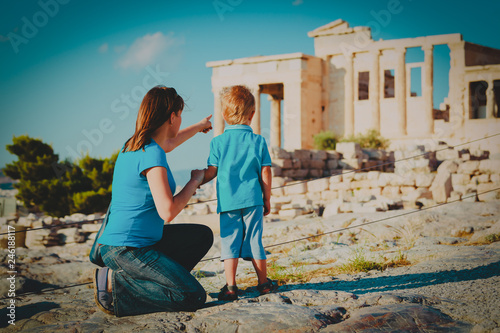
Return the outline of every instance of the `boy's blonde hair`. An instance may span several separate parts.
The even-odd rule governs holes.
[[[229,87],[224,89],[221,94],[222,112],[226,121],[229,125],[242,124],[249,120],[252,114],[255,110],[255,99],[253,95],[247,87],[240,85]]]

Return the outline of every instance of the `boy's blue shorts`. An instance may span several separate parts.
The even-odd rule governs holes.
[[[236,258],[242,258],[246,260],[256,259],[261,260],[266,259],[265,251],[262,243],[263,223],[263,206],[254,206],[247,208],[224,212],[220,213],[221,256],[221,260]]]

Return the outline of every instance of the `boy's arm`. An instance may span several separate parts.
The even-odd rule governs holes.
[[[217,175],[217,167],[213,166],[208,166],[206,170],[205,168],[205,173],[204,178],[200,186],[210,181],[216,177]]]
[[[269,166],[263,166],[261,170],[262,188],[263,192],[264,208],[264,216],[268,215],[270,212],[270,200],[271,196],[272,178],[271,167]]]

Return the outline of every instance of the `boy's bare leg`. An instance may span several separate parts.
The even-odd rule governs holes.
[[[258,284],[262,284],[266,282],[267,282],[267,270],[266,259],[262,260],[255,259],[251,259],[258,278]]]
[[[224,265],[226,280],[227,284],[232,286],[236,286],[236,282],[235,278],[237,269],[238,262],[238,258],[232,258],[230,259],[225,259],[224,261]]]

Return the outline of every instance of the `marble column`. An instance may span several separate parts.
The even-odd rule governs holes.
[[[487,81],[488,86],[486,90],[486,118],[495,118],[494,113],[495,102],[494,95],[494,83],[491,79]]]
[[[375,50],[372,54],[373,59],[371,72],[370,74],[369,93],[369,97],[371,105],[372,113],[372,124],[371,128],[376,130],[380,133],[380,71],[379,64],[380,54],[380,50]]]
[[[222,110],[220,94],[221,90],[219,89],[215,89],[213,90],[214,96],[214,119],[213,124],[214,136],[217,136],[223,133],[225,124],[224,121],[222,114]]]
[[[396,50],[397,60],[396,58],[395,89],[395,94],[397,109],[397,115],[395,115],[397,118],[396,133],[400,136],[406,136],[407,133],[406,128],[406,119],[407,121],[406,112],[406,67],[405,58],[406,48],[398,48]]]
[[[354,134],[354,92],[353,94],[354,76],[353,61],[354,55],[349,53],[346,57],[346,63],[345,86],[345,115],[344,132],[344,136],[349,136]]]
[[[270,143],[271,147],[281,147],[281,99],[278,98],[278,96],[269,95],[268,98],[271,102],[271,112],[270,116],[271,120]]]
[[[453,125],[451,130],[445,135],[453,136],[455,132],[464,128],[465,120],[469,118],[468,106],[464,105],[464,102],[469,98],[465,96],[468,91],[468,83],[465,79],[465,44],[464,40],[459,42],[447,44],[450,50],[450,60],[449,83],[449,98],[450,104],[449,117],[449,122]]]
[[[254,94],[255,102],[255,112],[254,116],[252,120],[251,126],[253,130],[253,132],[257,134],[261,134],[261,119],[260,102],[260,98],[261,90],[259,85],[257,85],[251,88],[251,89],[253,96]]]
[[[424,64],[423,68],[422,93],[424,101],[424,108],[422,116],[422,121],[424,124],[425,132],[421,134],[429,135],[427,134],[433,134],[434,130],[433,105],[433,44],[421,46],[424,53]]]

